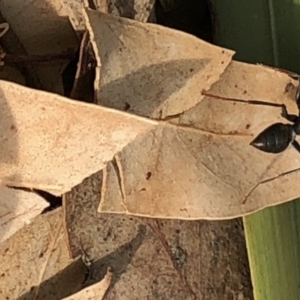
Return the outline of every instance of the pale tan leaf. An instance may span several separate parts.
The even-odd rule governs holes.
[[[0,132],[1,147],[0,152],[0,182],[6,185],[39,189],[47,191],[59,196],[79,183],[86,177],[100,170],[125,146],[140,136],[152,130],[157,126],[157,122],[124,113],[95,105],[76,102],[54,94],[34,90],[4,81],[0,81],[0,109],[1,113]]]
[[[25,225],[30,223],[32,219],[41,213],[49,205],[43,198],[36,194],[20,190],[12,189],[0,186],[0,244],[20,229]]]
[[[73,295],[63,299],[67,300],[102,300],[111,282],[113,274],[111,269],[109,267],[107,271],[107,272],[103,279],[99,282],[93,285],[88,287],[74,295]]]
[[[67,245],[62,223],[62,210],[58,209],[50,213],[39,216],[29,225],[24,227],[0,245],[1,264],[0,299],[59,299],[76,292],[80,289],[85,276],[86,268],[81,260],[74,261],[70,259]]]
[[[181,113],[199,103],[203,97],[201,93],[202,89],[208,89],[217,80],[229,63],[234,52],[226,49],[214,46],[188,34],[153,24],[146,24],[127,19],[117,18],[110,15],[91,10],[85,9],[86,24],[90,34],[98,64],[95,86],[97,100],[99,104],[121,110],[126,110],[135,114],[160,119]]]
[[[144,136],[142,140],[125,147],[114,163],[110,163],[107,168],[99,211],[121,213],[160,218],[199,219],[221,219],[232,218],[252,213],[265,207],[291,200],[300,196],[300,188],[298,184],[300,177],[300,156],[292,146],[282,154],[275,155],[258,151],[249,145],[252,139],[269,125],[279,121],[288,122],[280,116],[281,111],[280,107],[257,105],[232,101],[224,101],[207,96],[198,105],[168,123],[163,123],[150,135]],[[266,67],[232,62],[222,75],[219,81],[212,86],[209,93],[225,97],[249,100],[257,100],[286,105],[291,113],[297,113],[294,97],[297,83],[284,74]]]

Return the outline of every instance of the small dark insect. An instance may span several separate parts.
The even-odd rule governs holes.
[[[261,132],[250,144],[252,146],[264,152],[273,153],[280,153],[286,150],[291,143],[300,154],[300,145],[295,139],[297,135],[300,135],[300,76],[297,77],[299,82],[296,94],[296,102],[298,109],[298,115],[292,115],[288,114],[287,110],[285,105],[282,105],[282,111],[281,116],[282,116],[293,124],[276,123],[271,125]]]

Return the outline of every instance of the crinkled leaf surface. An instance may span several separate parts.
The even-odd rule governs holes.
[[[214,219],[231,218],[251,213],[259,209],[296,198],[300,193],[300,189],[295,184],[300,177],[300,172],[295,171],[300,167],[300,158],[295,149],[291,147],[282,154],[274,155],[260,152],[249,145],[250,141],[261,131],[270,124],[284,120],[280,115],[281,111],[279,107],[220,100],[212,97],[206,97],[197,105],[171,121],[162,123],[156,129],[141,140],[125,148],[107,168],[105,173],[102,190],[102,199],[100,203],[99,212],[112,212],[163,218],[198,219]],[[295,82],[286,75],[265,67],[232,62],[222,75],[220,80],[212,86],[209,93],[220,96],[248,100],[253,99],[274,103],[285,103],[290,111],[296,113],[297,109],[293,99],[295,95]],[[287,89],[292,83],[294,87]]]
[[[294,100],[296,83],[283,73],[264,67],[230,62],[233,52],[213,46],[186,34],[161,27],[118,18],[94,11],[84,10],[98,61],[97,98],[101,104],[118,110],[80,103],[44,92],[33,91],[27,88],[5,82],[0,82],[3,118],[0,124],[2,144],[0,179],[3,184],[38,188],[59,195],[69,190],[88,176],[102,169],[110,162],[104,172],[100,208],[102,212],[124,213],[152,217],[190,219],[223,219],[248,214],[265,207],[296,198],[300,193],[294,184],[300,174],[296,171],[300,162],[293,147],[278,156],[260,152],[249,146],[249,142],[265,127],[281,119],[280,108],[268,105],[257,105],[235,101],[225,101],[211,97],[204,97],[201,93],[204,88],[214,95],[247,100],[254,99],[277,104],[285,103],[291,112],[296,112]],[[137,117],[132,113],[157,119]],[[131,114],[120,112],[127,109]]]

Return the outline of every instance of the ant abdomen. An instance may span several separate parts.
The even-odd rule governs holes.
[[[257,136],[250,144],[252,146],[262,151],[270,153],[278,153],[282,152],[287,149],[290,143],[294,141],[296,135],[292,126],[288,124],[276,123],[268,127]]]

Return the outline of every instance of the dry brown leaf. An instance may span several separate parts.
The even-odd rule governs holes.
[[[25,48],[29,54],[55,54],[64,52],[69,49],[76,49],[78,42],[75,32],[69,22],[66,11],[63,8],[59,0],[37,0],[33,1],[29,0],[2,0],[0,3],[0,9],[2,14]],[[52,64],[43,64],[36,69],[43,86],[46,90],[62,94],[63,90],[61,78],[61,73],[69,61]]]
[[[36,194],[20,190],[12,189],[1,186],[0,187],[0,244],[20,229],[25,225],[30,223],[32,219],[41,213],[49,205],[43,198]]]
[[[58,209],[50,213],[38,216],[30,225],[24,227],[15,234],[1,244],[0,248],[1,264],[0,299],[45,299],[50,300],[59,299],[76,292],[81,289],[81,285],[84,280],[86,268],[81,260],[73,261],[70,259],[62,223],[62,210]]]
[[[140,136],[152,130],[157,126],[157,122],[94,105],[73,101],[57,95],[31,89],[12,83],[0,81],[0,109],[1,113],[0,132],[1,147],[0,152],[0,182],[4,185],[41,189],[59,196],[79,183],[86,177],[100,170],[125,146]]]
[[[103,279],[99,282],[93,285],[88,287],[74,295],[73,295],[63,299],[65,300],[99,300],[103,299],[104,296],[111,282],[113,274],[110,268],[108,268],[107,272]]]
[[[152,300],[163,299],[203,299],[204,294],[209,300],[232,299],[233,295],[238,299],[253,300],[245,242],[242,229],[242,223],[240,219],[214,222],[202,221],[191,222],[179,220],[152,220],[121,215],[100,214],[96,212],[100,195],[101,175],[102,171],[98,173],[84,180],[85,181],[64,196],[65,219],[71,253],[72,257],[77,257],[80,253],[86,255],[91,262],[90,271],[87,282],[90,284],[103,278],[108,266],[112,267],[114,274],[112,282],[105,298],[106,300],[125,299],[135,300],[146,299]]]
[[[158,119],[163,119],[167,117],[181,113],[199,103],[203,97],[201,93],[202,89],[208,89],[217,80],[229,63],[234,52],[226,49],[211,45],[191,35],[153,24],[146,24],[127,19],[117,18],[110,15],[91,10],[85,9],[84,14],[97,60],[96,78],[95,87],[97,100],[99,104],[121,110],[126,110],[135,114]]]
[[[223,219],[232,218],[252,213],[265,207],[291,200],[300,196],[300,188],[297,183],[300,179],[300,156],[293,147],[281,154],[275,155],[264,153],[253,148],[249,144],[254,137],[270,124],[280,121],[286,122],[280,115],[281,111],[280,107],[225,101],[208,97],[196,106],[168,123],[163,123],[140,141],[127,146],[116,158],[115,162],[109,163],[104,178],[102,199],[98,211],[120,213],[160,218],[199,219]],[[232,62],[222,75],[219,81],[212,86],[209,93],[226,97],[249,100],[253,99],[286,105],[291,113],[298,113],[294,100],[296,82],[290,79],[287,75],[266,67]],[[287,92],[287,85],[295,84]],[[284,176],[280,175],[291,172]]]

